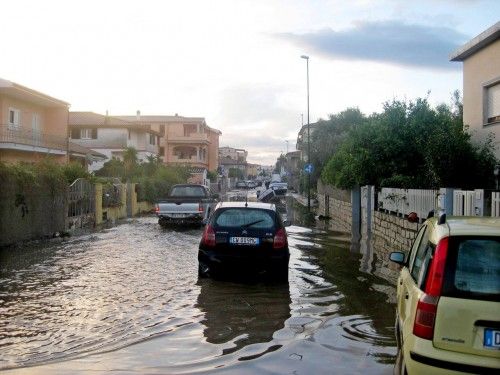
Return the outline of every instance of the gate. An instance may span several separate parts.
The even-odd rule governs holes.
[[[79,178],[72,183],[69,188],[68,199],[68,229],[78,228],[93,227],[95,223],[95,186],[85,179]]]

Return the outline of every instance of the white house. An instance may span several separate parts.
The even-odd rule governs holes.
[[[110,116],[102,115],[91,112],[69,112],[69,118],[70,138],[72,142],[76,143],[94,150],[106,155],[107,159],[103,161],[93,164],[89,170],[94,171],[100,169],[106,161],[112,158],[117,158],[123,161],[123,153],[127,147],[134,147],[137,151],[139,162],[146,162],[148,156],[159,156],[159,139],[161,135],[158,131],[152,129],[150,125],[139,124]]]

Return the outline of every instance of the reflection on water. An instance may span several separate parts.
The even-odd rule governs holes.
[[[214,344],[230,343],[231,347],[224,348],[223,354],[234,352],[245,346],[256,343],[265,343],[271,341],[274,333],[283,328],[286,320],[290,317],[290,296],[287,284],[236,283],[229,281],[217,281],[204,279],[199,281],[201,287],[196,306],[204,315],[204,319],[200,322],[206,326],[203,332],[207,342]]]
[[[128,222],[115,228],[59,244],[45,245],[17,253],[2,251],[0,258],[0,368],[13,368],[62,360],[66,361],[32,368],[19,368],[19,373],[67,373],[77,369],[99,372],[117,368],[130,373],[171,373],[204,371],[250,373],[335,373],[390,374],[396,353],[393,328],[394,309],[392,285],[374,275],[373,261],[365,256],[363,243],[353,246],[350,235],[305,225],[288,226],[291,257],[288,283],[271,283],[260,280],[245,282],[232,280],[220,281],[197,278],[197,247],[202,230],[176,231],[162,230],[151,216]],[[288,209],[288,219],[300,224],[300,212]]]

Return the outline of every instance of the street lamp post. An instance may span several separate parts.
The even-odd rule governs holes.
[[[310,154],[310,130],[309,107],[309,56],[303,55],[300,57],[306,60],[307,85],[307,145],[307,161],[309,165],[311,163]],[[311,173],[309,170],[308,177],[308,182],[307,186],[308,196],[308,214],[310,211],[310,193],[311,177]]]

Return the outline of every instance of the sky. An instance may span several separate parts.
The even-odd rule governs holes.
[[[173,115],[205,117],[208,125],[221,131],[220,145],[247,149],[249,163],[273,164],[281,153],[294,150],[298,131],[307,119],[306,62],[300,55],[309,55],[310,99],[309,114],[311,123],[350,107],[357,107],[366,114],[381,111],[383,102],[395,98],[408,100],[428,96],[431,104],[450,103],[452,91],[462,88],[462,63],[449,61],[449,55],[459,47],[498,21],[500,1],[492,0],[201,0],[43,0],[17,0],[2,3],[0,77],[42,92],[71,104],[70,110],[115,115],[134,115],[138,109],[144,115]]]

